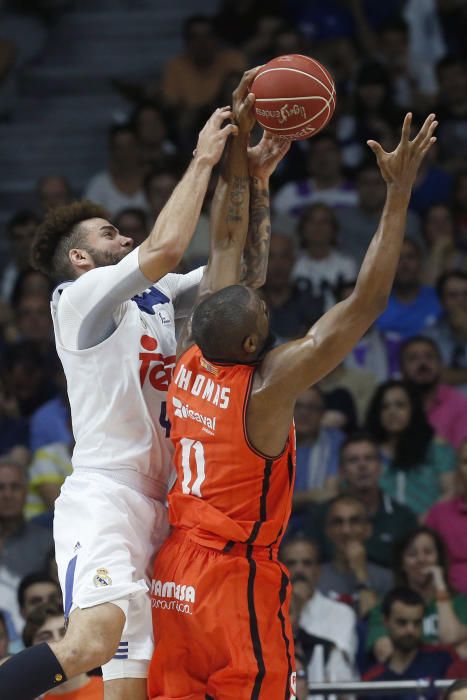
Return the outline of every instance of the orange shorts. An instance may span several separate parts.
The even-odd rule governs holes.
[[[155,633],[155,650],[149,671],[148,686],[150,699],[208,700],[288,700],[295,697],[295,671],[293,637],[289,617],[290,585],[286,570],[268,549],[238,544],[228,554],[196,544],[179,531],[174,531],[164,545],[156,558],[151,589],[153,621]]]

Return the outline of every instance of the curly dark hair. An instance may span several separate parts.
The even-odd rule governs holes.
[[[381,421],[382,406],[386,393],[393,388],[401,388],[406,394],[411,406],[411,413],[409,425],[398,435],[393,464],[400,469],[411,469],[424,461],[434,434],[433,429],[428,422],[420,395],[408,383],[397,380],[389,380],[378,387],[374,394],[367,412],[366,428],[375,441],[380,444],[386,439],[387,435]]]
[[[44,273],[56,281],[75,278],[76,274],[67,255],[72,248],[83,246],[84,237],[83,232],[79,224],[84,221],[94,218],[109,219],[109,214],[102,206],[86,200],[81,200],[51,210],[37,229],[31,249],[31,263],[34,268]]]

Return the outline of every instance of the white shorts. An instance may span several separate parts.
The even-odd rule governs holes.
[[[77,470],[65,481],[55,505],[54,530],[56,558],[66,617],[76,608],[86,608],[114,601],[129,601],[126,621],[116,659],[150,660],[153,652],[153,636],[148,583],[151,579],[153,559],[168,533],[167,509],[164,505],[104,475]]]

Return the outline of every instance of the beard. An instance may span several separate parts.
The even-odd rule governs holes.
[[[96,268],[114,265],[120,262],[127,254],[131,252],[132,248],[124,248],[121,252],[117,253],[113,253],[108,251],[103,251],[89,246],[85,249],[92,257],[95,264]]]
[[[413,635],[406,635],[393,640],[394,647],[403,652],[409,652],[414,650],[418,648],[421,644],[421,639]]]

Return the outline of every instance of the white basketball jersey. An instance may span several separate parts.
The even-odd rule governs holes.
[[[67,380],[75,445],[72,459],[73,469],[99,470],[155,499],[165,500],[171,469],[172,444],[169,438],[169,426],[166,416],[166,394],[175,363],[176,342],[174,305],[170,293],[170,285],[164,284],[164,278],[158,283],[120,306],[120,322],[114,331],[100,343],[87,349],[71,350],[62,345],[57,319],[60,296],[66,296],[69,283],[62,284],[55,290],[51,304],[57,351],[63,365]]]

